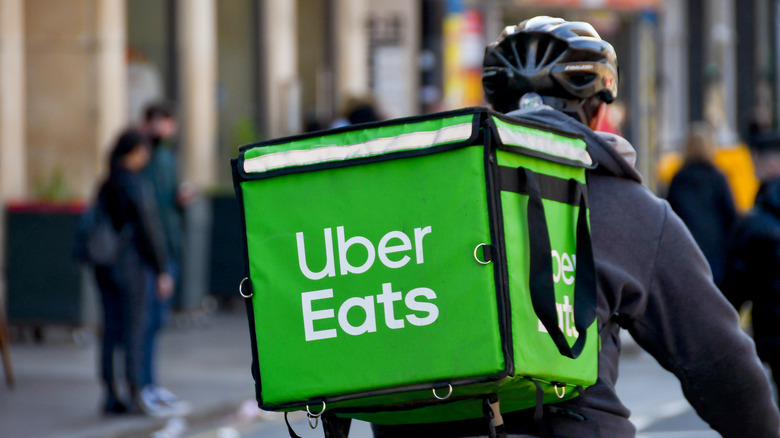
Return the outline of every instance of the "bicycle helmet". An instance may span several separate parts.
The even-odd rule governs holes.
[[[497,40],[486,47],[483,63],[483,87],[486,99],[499,111],[506,112],[517,108],[517,102],[525,93],[535,92],[543,96],[545,102],[565,112],[576,113],[576,107],[594,96],[609,104],[617,97],[618,83],[617,59],[614,49],[608,42],[604,41],[590,24],[545,16],[539,16],[524,21],[515,26],[507,26]]]

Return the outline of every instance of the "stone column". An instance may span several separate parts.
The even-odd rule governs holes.
[[[655,51],[655,25],[651,16],[643,14],[635,20],[633,48],[636,52],[635,64],[637,68],[635,77],[630,78],[633,89],[633,102],[631,111],[633,112],[635,121],[633,141],[637,152],[637,168],[644,178],[644,184],[654,191],[656,182],[653,166],[657,161],[660,155],[656,149],[657,142],[656,137],[655,85],[656,60]]]
[[[335,67],[337,89],[336,99],[338,109],[345,98],[352,95],[366,95],[369,91],[368,51],[367,16],[367,3],[363,0],[335,0],[335,14],[334,12],[336,34],[335,43],[335,54],[336,58]]]
[[[687,130],[689,114],[688,109],[688,78],[687,59],[688,35],[686,31],[687,27],[687,9],[685,3],[677,0],[666,0],[663,5],[660,22],[661,52],[662,58],[659,67],[662,73],[660,94],[661,106],[664,110],[660,112],[659,142],[662,151],[679,150],[683,148]]]
[[[215,183],[216,177],[217,142],[216,89],[217,79],[216,48],[216,2],[212,0],[188,0],[177,2],[178,6],[179,32],[177,36],[180,61],[180,93],[179,112],[183,145],[183,161],[184,177],[190,182],[201,188]]]
[[[25,91],[24,68],[24,24],[22,0],[0,0],[0,208],[5,208],[5,199],[25,196],[26,180],[25,141],[25,112],[24,97]],[[6,272],[5,214],[0,212],[0,272]],[[6,289],[5,275],[0,275],[0,313],[5,317]]]
[[[704,117],[715,126],[719,143],[723,145],[733,145],[739,141],[736,134],[736,52],[736,31],[733,0],[715,0],[708,3],[707,16],[707,66],[705,71],[709,81],[706,85],[704,103]]]
[[[265,30],[262,38],[264,59],[260,63],[264,66],[265,90],[266,127],[268,132],[263,133],[265,137],[271,138],[299,133],[301,126],[301,114],[300,104],[301,96],[298,72],[297,10],[298,2],[294,0],[267,0],[263,2],[261,17],[261,26]]]
[[[59,186],[58,195],[86,198],[93,193],[99,176],[106,166],[106,151],[112,144],[116,135],[125,125],[126,90],[125,71],[125,0],[25,0],[24,5],[25,43],[26,154],[30,183],[28,194],[36,195],[34,188],[42,185]]]
[[[99,159],[95,171],[100,172],[105,169],[105,157],[119,132],[124,128],[127,121],[127,84],[125,0],[97,0],[95,13],[96,35],[95,63],[96,67],[96,100],[95,104],[98,109],[96,113],[96,139]]]
[[[26,193],[27,176],[26,172],[25,137],[25,73],[23,0],[0,0],[0,199],[16,198],[23,197]]]

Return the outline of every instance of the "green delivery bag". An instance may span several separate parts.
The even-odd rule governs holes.
[[[307,410],[311,419],[323,413],[386,424],[448,421],[483,416],[483,400],[497,401],[503,413],[568,399],[596,381],[598,340],[595,316],[595,275],[588,227],[586,172],[593,164],[581,137],[509,118],[481,107],[349,127],[243,146],[232,164],[246,238],[247,277],[238,288],[247,301],[257,399],[262,408],[272,410]]]

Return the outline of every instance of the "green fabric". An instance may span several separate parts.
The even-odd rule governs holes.
[[[476,146],[422,157],[283,176],[260,181],[242,182],[250,263],[263,400],[271,405],[417,383],[498,374],[504,369],[492,266],[477,264],[472,254],[477,244],[490,242],[482,147]],[[346,240],[358,236],[366,238],[378,252],[382,238],[392,231],[407,235],[410,249],[387,255],[392,263],[408,259],[404,267],[390,268],[377,256],[367,272],[342,274],[338,234],[341,226]],[[350,336],[339,326],[339,307],[349,298],[371,297],[376,331]],[[314,336],[336,336],[323,339],[306,341],[302,292],[332,290],[333,297],[310,301],[314,313],[333,309],[334,317],[313,320]],[[416,300],[435,305],[439,316],[431,324],[416,326],[405,315],[427,318],[431,313],[407,310],[406,296],[413,290],[435,292],[435,297]],[[303,233],[307,269],[315,273],[326,267],[325,228],[332,236],[332,275],[312,281],[301,272],[297,233]],[[386,285],[405,299],[393,303],[393,320],[404,328],[388,329],[386,306],[377,302]],[[364,247],[356,244],[346,252],[349,263],[357,268],[364,264],[368,256]],[[349,322],[358,327],[366,320],[365,311],[356,307],[347,313]],[[387,241],[392,246],[404,244],[401,236]],[[269,211],[267,206],[286,206]]]
[[[597,372],[597,329],[595,321],[588,330],[586,345],[581,356],[575,360],[561,356],[548,334],[542,330],[532,306],[528,282],[530,264],[527,252],[529,237],[525,212],[528,196],[502,191],[501,196],[507,252],[510,300],[512,304],[512,334],[523,337],[514,341],[515,372],[519,375],[527,375],[550,381],[563,381],[571,384],[587,386],[594,383]],[[553,272],[556,295],[556,303],[560,304],[559,317],[571,346],[577,338],[568,329],[574,329],[573,317],[569,312],[573,311],[574,297],[574,278],[577,249],[576,235],[579,207],[544,199],[545,212],[553,253]],[[500,150],[497,153],[497,161],[501,166],[524,167],[538,173],[585,182],[585,169]],[[555,139],[566,138],[557,135]]]
[[[530,266],[527,249],[529,236],[527,222],[523,213],[528,197],[510,192],[501,192],[502,199],[507,247],[507,261],[509,276],[509,291],[512,304],[512,331],[514,338],[514,359],[516,375],[531,376],[548,381],[562,381],[570,384],[587,386],[594,383],[597,372],[597,347],[598,341],[596,323],[592,324],[588,330],[586,346],[581,355],[576,360],[561,356],[551,338],[539,323],[532,305],[528,281]],[[573,317],[574,291],[574,279],[576,260],[576,227],[579,208],[553,201],[544,200],[545,214],[550,232],[551,246],[553,253],[553,271],[559,322],[572,346],[576,340]]]
[[[498,165],[512,167],[524,167],[536,172],[564,179],[574,179],[585,184],[585,172],[583,168],[576,167],[545,160],[525,155],[518,154],[502,150],[498,150],[496,153]]]

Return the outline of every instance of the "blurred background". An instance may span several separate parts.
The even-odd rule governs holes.
[[[137,122],[146,103],[162,99],[176,102],[181,127],[178,152],[184,177],[202,196],[187,210],[188,254],[178,307],[183,310],[200,306],[205,295],[233,294],[241,266],[229,162],[241,144],[333,126],[356,101],[372,102],[381,117],[391,118],[483,104],[480,81],[483,46],[495,39],[504,27],[540,13],[590,22],[617,49],[620,72],[619,99],[610,108],[610,124],[638,148],[638,165],[649,187],[661,195],[678,167],[688,124],[695,120],[709,120],[717,129],[717,163],[730,180],[738,208],[748,209],[757,189],[746,145],[756,132],[775,131],[780,123],[779,2],[772,0],[478,0],[230,0],[0,0],[0,198],[4,206],[2,260],[5,284],[0,289],[0,303],[6,303],[10,322],[62,321],[79,323],[91,313],[83,301],[84,279],[75,263],[46,264],[46,260],[68,260],[69,231],[106,170],[106,151],[122,127]],[[73,294],[56,304],[47,289],[53,283]]]
[[[610,108],[610,124],[638,149],[638,167],[650,189],[662,195],[679,165],[689,122],[707,119],[717,128],[717,164],[728,178],[739,210],[749,209],[757,189],[747,147],[757,132],[772,133],[780,127],[780,0],[195,0],[0,0],[0,198],[5,214],[0,215],[0,312],[12,327],[31,328],[38,339],[49,324],[89,327],[98,321],[90,277],[70,257],[72,229],[106,171],[106,152],[122,128],[137,122],[146,103],[163,99],[176,102],[181,127],[178,150],[183,177],[201,194],[186,212],[186,255],[176,309],[187,316],[236,296],[243,269],[240,228],[228,162],[242,144],[334,126],[355,101],[371,101],[382,118],[394,118],[482,104],[481,65],[484,46],[495,39],[505,26],[542,14],[590,22],[617,50],[620,72],[619,97]]]

